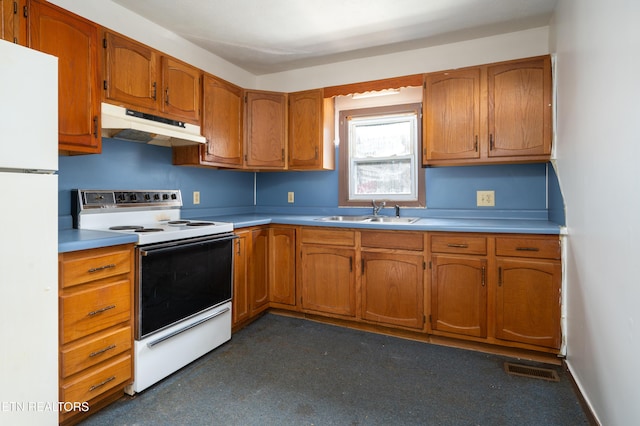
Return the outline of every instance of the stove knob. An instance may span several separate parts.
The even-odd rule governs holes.
[[[154,200],[160,200],[160,196],[159,194],[155,194],[154,196]]]
[[[167,194],[163,194],[162,197],[163,200],[167,200],[169,199],[169,195]]]
[[[152,198],[151,197],[150,194],[145,194],[144,197],[145,200],[148,201]]]
[[[174,193],[172,193],[171,196],[172,200],[176,200],[177,199],[177,195]]]
[[[135,194],[131,194],[130,196],[130,200],[133,201],[137,201],[137,195]]]

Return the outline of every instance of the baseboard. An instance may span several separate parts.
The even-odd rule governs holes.
[[[582,392],[580,387],[574,377],[569,366],[564,359],[563,364],[564,370],[572,385],[573,389],[586,416],[591,426],[602,426],[597,417],[591,405],[584,396]]]

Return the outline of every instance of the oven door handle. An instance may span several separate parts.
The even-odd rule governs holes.
[[[214,237],[210,236],[202,237],[186,241],[178,241],[158,244],[151,246],[141,247],[139,252],[141,256],[146,256],[155,253],[159,253],[176,248],[182,248],[205,243],[210,243],[221,242],[238,238],[236,234],[227,235]]]
[[[228,312],[231,308],[227,307],[225,308],[186,326],[173,332],[153,341],[147,343],[147,346],[150,348],[182,333],[200,325],[201,324],[215,318]]]

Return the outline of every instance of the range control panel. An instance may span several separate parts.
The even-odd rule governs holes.
[[[141,190],[125,191],[103,190],[75,190],[75,194],[74,198],[77,204],[77,212],[90,209],[111,209],[134,208],[156,209],[157,208],[178,208],[182,206],[182,202],[180,190]]]

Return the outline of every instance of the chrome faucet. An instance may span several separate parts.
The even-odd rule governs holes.
[[[387,202],[383,201],[379,204],[378,203],[377,205],[375,200],[372,200],[373,211],[373,215],[376,216],[377,216],[380,210],[385,207],[386,203]]]

